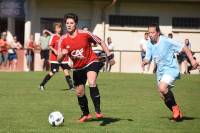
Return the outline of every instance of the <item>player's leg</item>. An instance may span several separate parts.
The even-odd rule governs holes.
[[[65,79],[68,85],[69,89],[70,90],[74,90],[73,80],[72,79],[70,75],[70,69],[71,69],[68,64],[60,64],[60,65],[63,70],[65,77]]]
[[[73,76],[74,84],[76,89],[76,93],[79,105],[82,112],[82,116],[80,117],[79,122],[84,122],[91,118],[91,115],[89,113],[88,102],[87,98],[85,94],[85,85],[87,77],[85,73],[85,70],[78,70],[73,72]]]
[[[96,83],[97,78],[99,70],[101,69],[101,63],[99,62],[96,62],[92,63],[89,67],[88,65],[87,72],[87,77],[89,85],[90,91],[90,95],[92,99],[95,109],[97,119],[98,118],[102,118],[103,116],[102,112],[101,114],[100,103],[100,95],[98,87]]]
[[[10,52],[8,55],[8,62],[9,66],[8,64],[10,72],[12,70],[12,66],[13,62],[12,64],[13,59],[12,58],[12,54]]]
[[[41,83],[40,82],[40,87],[39,85],[40,90],[44,91],[43,90],[45,89],[44,85],[45,86],[47,82],[51,79],[56,72],[58,72],[59,66],[59,64],[53,63],[51,63],[51,68],[50,72],[46,75],[45,76]]]
[[[180,111],[179,107],[176,102],[175,99],[174,95],[170,88],[170,87],[175,80],[174,78],[169,75],[163,75],[162,79],[160,81],[158,86],[159,88],[160,93],[163,95],[165,104],[171,111],[172,109],[173,115],[173,119],[177,120],[181,118],[182,116],[182,115]]]
[[[159,87],[158,89],[160,96],[160,97],[164,102],[168,109],[172,111],[172,107],[170,103],[168,102],[167,101],[164,96],[159,90]]]
[[[0,53],[0,68],[1,68],[3,61],[3,56],[1,52]]]
[[[4,67],[7,67],[8,63],[8,53],[3,54],[4,56]]]

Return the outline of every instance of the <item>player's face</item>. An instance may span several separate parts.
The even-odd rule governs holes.
[[[17,41],[17,37],[15,35],[13,38],[15,42]]]
[[[185,43],[186,45],[189,44],[189,40],[187,39],[185,39]]]
[[[152,42],[158,43],[157,42],[160,34],[161,33],[156,31],[156,27],[149,27],[148,32],[149,32],[149,36]]]
[[[76,29],[76,24],[74,20],[75,19],[69,18],[66,20],[66,27],[68,32],[71,33],[75,31]]]
[[[59,26],[56,26],[55,28],[55,32],[58,34],[60,34],[62,30],[63,29]]]

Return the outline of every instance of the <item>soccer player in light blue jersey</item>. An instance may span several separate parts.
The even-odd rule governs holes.
[[[180,43],[172,39],[166,37],[162,35],[158,24],[150,24],[148,28],[149,36],[150,38],[147,44],[147,49],[145,58],[142,64],[143,66],[147,64],[153,59],[157,66],[157,74],[156,72],[157,78],[157,86],[162,98],[164,101],[166,105],[172,112],[173,117],[172,117],[174,121],[180,120],[182,119],[182,115],[180,111],[180,109],[175,100],[173,93],[170,88],[172,87],[175,80],[179,78],[180,74],[179,67],[177,60],[174,53],[184,51],[188,57],[191,62],[193,69],[195,69],[200,65],[196,62],[197,61],[193,59],[191,51]]]

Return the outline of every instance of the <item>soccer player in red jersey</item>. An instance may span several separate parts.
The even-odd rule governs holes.
[[[7,43],[6,36],[7,38],[7,33],[6,32],[2,32],[1,34],[0,45],[0,68],[3,63],[4,67],[8,66],[7,65],[8,57],[8,49],[9,45]]]
[[[90,95],[92,99],[95,109],[96,114],[96,118],[103,118],[103,114],[101,113],[100,104],[100,95],[98,87],[96,83],[98,73],[102,66],[102,64],[98,59],[94,52],[93,52],[91,44],[100,44],[102,48],[105,52],[110,63],[112,66],[115,62],[114,57],[109,51],[105,43],[99,38],[88,31],[80,30],[77,28],[78,20],[78,16],[73,13],[69,13],[64,16],[64,22],[66,25],[67,31],[66,35],[63,36],[61,40],[61,48],[62,50],[61,55],[58,56],[59,60],[66,56],[68,56],[72,59],[73,63],[73,76],[74,84],[76,89],[76,93],[81,110],[83,114],[79,120],[79,122],[84,122],[91,118],[92,117],[89,112],[88,103],[87,96],[86,98],[85,92],[85,88],[86,80],[88,80],[89,84],[90,91]]]
[[[55,23],[54,26],[55,34],[52,34],[51,38],[49,42],[49,46],[51,51],[50,56],[50,63],[51,69],[49,73],[45,76],[39,87],[41,91],[42,90],[43,90],[46,88],[44,87],[47,82],[52,78],[55,73],[59,71],[59,66],[63,69],[66,81],[67,81],[69,88],[69,90],[72,90],[74,87],[73,82],[70,76],[69,71],[71,69],[69,65],[68,66],[68,61],[69,61],[68,57],[62,58],[64,59],[59,62],[58,63],[57,56],[59,52],[59,48],[58,50],[59,46],[57,45],[59,45],[60,37],[61,37],[62,27],[61,23]]]

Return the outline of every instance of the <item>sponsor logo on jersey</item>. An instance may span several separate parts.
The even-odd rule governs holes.
[[[83,55],[83,48],[81,49],[73,50],[71,53],[72,57],[76,59],[76,58],[81,59],[85,58]]]

